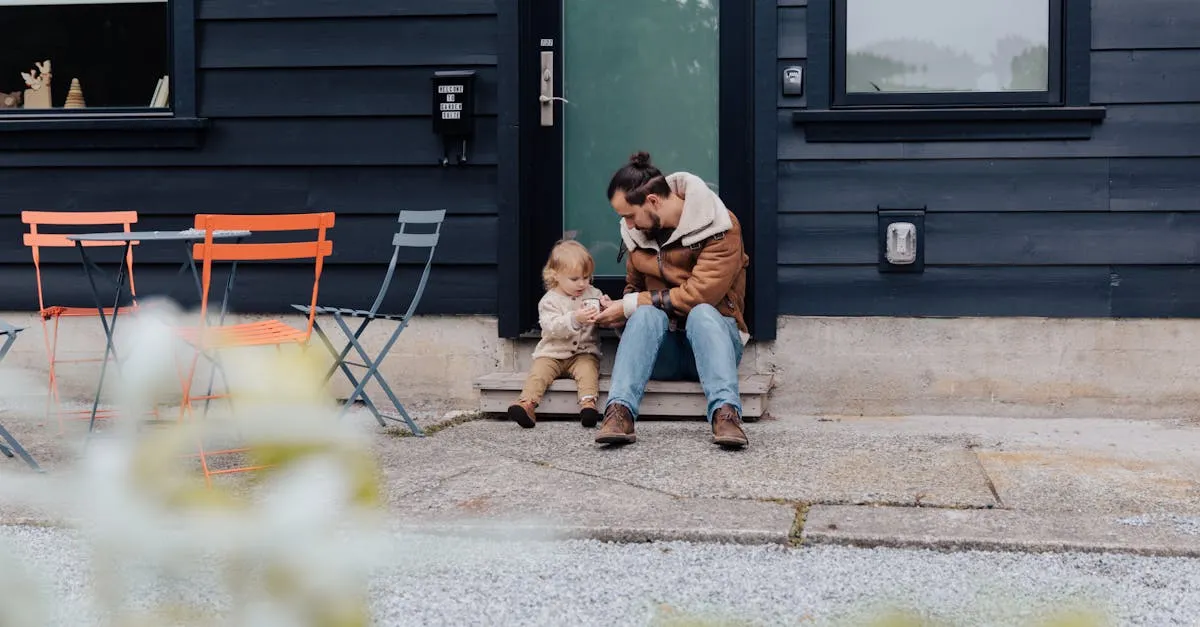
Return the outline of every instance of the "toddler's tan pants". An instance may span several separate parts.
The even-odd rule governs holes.
[[[564,359],[541,357],[534,359],[520,398],[538,403],[551,383],[565,373],[569,373],[576,382],[578,391],[578,396],[581,400],[589,396],[598,399],[599,361],[598,356],[588,353],[583,353]]]

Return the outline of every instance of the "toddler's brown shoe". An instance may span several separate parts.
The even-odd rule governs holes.
[[[580,400],[580,418],[582,426],[586,428],[594,428],[601,419],[601,415],[597,409],[596,404],[596,397],[590,396]]]
[[[537,404],[531,401],[524,399],[520,399],[508,408],[507,414],[509,418],[524,428],[534,428],[536,425],[536,416],[535,409]]]

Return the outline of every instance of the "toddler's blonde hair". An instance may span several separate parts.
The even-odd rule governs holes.
[[[558,275],[565,272],[576,271],[589,278],[594,274],[594,261],[586,247],[574,240],[561,240],[555,244],[543,269],[543,283],[547,290],[555,289],[558,285]]]

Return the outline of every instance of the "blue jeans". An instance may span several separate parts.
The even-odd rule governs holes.
[[[705,304],[693,308],[687,318],[685,331],[669,331],[667,314],[651,306],[640,306],[627,321],[618,346],[607,404],[620,403],[629,409],[636,421],[639,406],[649,380],[700,381],[707,400],[706,417],[711,424],[713,413],[725,403],[741,411],[738,371],[743,349],[738,327],[734,318],[722,316],[715,307]]]

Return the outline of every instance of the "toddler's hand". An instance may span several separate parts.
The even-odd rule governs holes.
[[[577,310],[574,317],[577,323],[582,324],[586,324],[590,323],[597,312],[593,307],[584,306]]]

